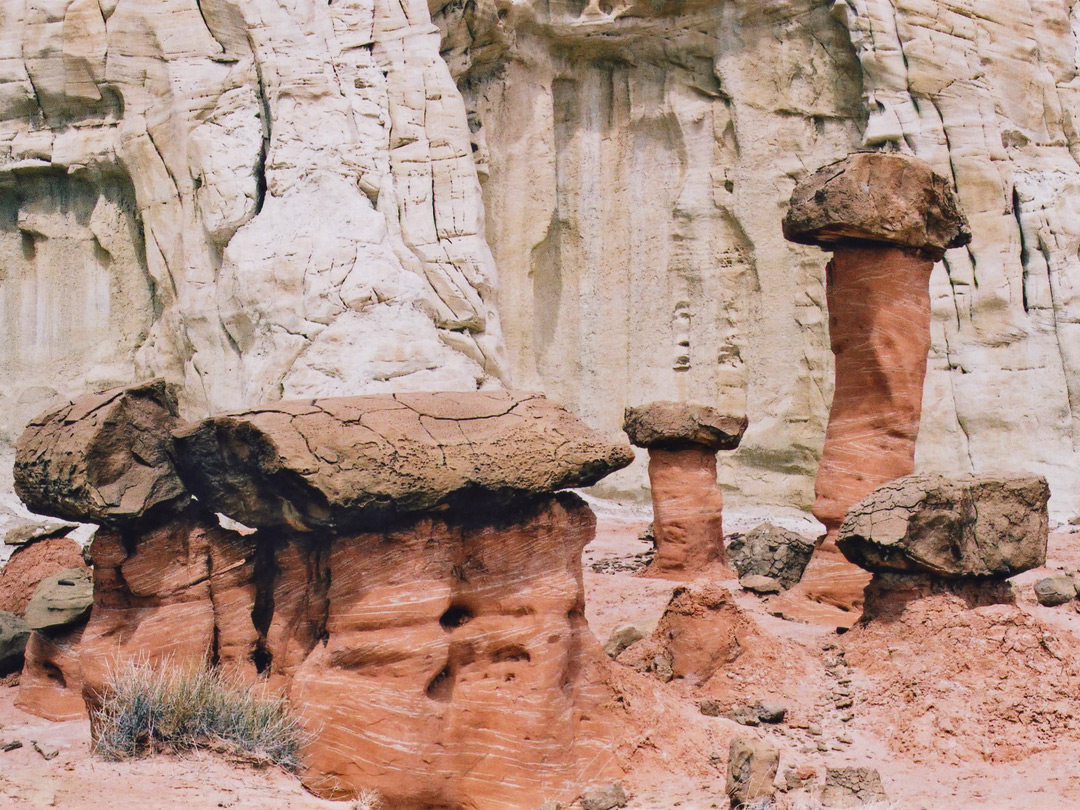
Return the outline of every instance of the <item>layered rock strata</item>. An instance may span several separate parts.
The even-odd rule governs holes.
[[[747,418],[726,415],[708,406],[677,402],[663,401],[626,410],[623,428],[634,445],[648,449],[656,556],[647,571],[654,576],[692,578],[716,567],[725,568],[727,564],[722,523],[723,496],[717,482],[717,451],[736,449],[747,427]]]
[[[147,507],[138,519],[109,520],[92,541],[95,595],[90,621],[61,648],[33,638],[27,655],[49,658],[67,686],[24,702],[32,708],[64,707],[77,687],[91,710],[108,690],[110,671],[127,659],[212,663],[248,683],[263,680],[288,698],[311,737],[302,754],[304,783],[323,797],[348,798],[370,788],[403,810],[433,807],[532,808],[552,799],[570,803],[592,782],[618,778],[604,706],[604,655],[585,623],[580,552],[595,532],[595,518],[579,497],[558,490],[595,481],[633,459],[631,448],[606,442],[557,406],[535,395],[475,392],[362,397],[284,403],[176,428],[174,451],[169,434],[155,433],[159,448],[175,453],[180,476],[197,499],[169,513]],[[220,511],[258,530],[226,531],[209,510]],[[53,512],[72,508],[62,486],[38,489],[59,494]]]

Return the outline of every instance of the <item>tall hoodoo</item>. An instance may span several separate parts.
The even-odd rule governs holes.
[[[930,335],[929,276],[934,265],[948,249],[966,245],[972,237],[949,182],[921,160],[897,153],[858,153],[820,169],[795,188],[782,230],[789,241],[819,246],[834,253],[825,270],[831,346],[835,357],[835,389],[816,485],[815,516],[826,525],[829,541],[834,540],[847,509],[885,482],[913,472]]]

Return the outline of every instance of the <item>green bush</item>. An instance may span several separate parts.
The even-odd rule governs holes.
[[[145,662],[129,663],[112,674],[102,707],[94,713],[94,751],[108,760],[118,760],[161,751],[175,752],[197,748],[217,748],[294,770],[299,768],[298,753],[305,739],[304,731],[290,714],[284,700],[227,682],[216,669],[201,667],[176,667],[165,664],[151,665]]]

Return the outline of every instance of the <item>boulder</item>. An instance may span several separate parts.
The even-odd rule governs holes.
[[[0,611],[0,674],[5,674],[16,670],[22,667],[25,649],[31,632],[29,627],[23,619],[16,615],[5,611]]]
[[[256,527],[289,527],[301,531],[374,525],[398,517],[467,502],[481,492],[490,504],[517,496],[550,493],[564,488],[587,486],[634,460],[631,448],[605,440],[558,405],[534,393],[486,392],[393,394],[284,403],[207,420],[175,432],[178,465],[186,483],[204,504],[246,525]]]
[[[117,526],[184,506],[190,497],[177,475],[169,451],[171,441],[170,432],[180,425],[175,398],[161,379],[138,385],[84,396],[31,420],[17,442],[14,475],[15,491],[31,510],[62,519]]]
[[[779,752],[775,746],[759,739],[747,737],[733,737],[730,743],[727,784],[727,791],[732,808],[741,808],[763,799],[768,799],[775,794],[774,781],[777,774],[779,762]]]
[[[89,615],[93,602],[93,584],[89,575],[84,569],[67,569],[48,576],[39,583],[25,611],[25,620],[32,630],[41,630],[63,627],[81,622]]]
[[[627,806],[628,798],[620,781],[588,790],[581,797],[581,804],[582,810],[613,810]]]
[[[53,537],[19,547],[0,570],[0,610],[8,611],[17,615],[23,615],[30,600],[39,583],[46,577],[62,570],[77,569],[88,570],[79,545],[67,537]]]
[[[1077,587],[1075,582],[1071,577],[1063,575],[1057,575],[1039,580],[1034,586],[1034,591],[1038,602],[1045,606],[1055,606],[1064,604],[1076,598],[1077,594]]]
[[[1033,476],[966,475],[952,478],[938,475],[915,475],[898,478],[884,485],[850,509],[839,531],[838,546],[849,560],[872,572],[928,573],[943,577],[1008,577],[1044,564],[1048,534],[1047,504],[1050,490],[1044,478]]]
[[[748,424],[747,417],[730,415],[708,406],[690,403],[669,401],[658,401],[625,410],[623,428],[633,445],[645,448],[675,448],[689,444],[699,445],[713,451],[737,449]]]
[[[790,588],[799,581],[814,551],[815,543],[795,532],[786,530],[767,523],[762,523],[747,534],[731,541],[726,550],[731,563],[741,577],[754,574],[772,578],[778,581],[784,589]]]
[[[609,637],[603,646],[603,651],[611,658],[616,658],[630,645],[644,638],[647,634],[634,624],[624,624],[614,628]]]
[[[926,250],[939,257],[947,249],[963,246],[971,242],[971,233],[949,181],[920,159],[898,153],[867,152],[853,154],[820,169],[796,186],[782,227],[785,238],[796,243],[822,246],[851,241],[889,244]]]
[[[770,594],[779,593],[783,588],[782,583],[778,580],[774,578],[757,574],[749,574],[739,579],[739,583],[742,588],[759,594]]]

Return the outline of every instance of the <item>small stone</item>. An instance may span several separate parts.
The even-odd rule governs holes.
[[[93,584],[88,573],[77,569],[66,569],[45,578],[39,583],[25,611],[25,620],[30,629],[37,630],[64,626],[81,621],[89,615],[93,600]]]
[[[31,739],[31,744],[34,750],[37,752],[47,761],[51,760],[58,756],[59,752],[58,750],[37,742],[37,741]]]
[[[721,707],[717,701],[709,699],[706,699],[699,702],[699,710],[701,714],[716,717],[721,715]]]
[[[810,723],[807,728],[807,733],[813,736],[819,736],[823,733],[820,725],[816,723]]]
[[[816,776],[816,771],[813,767],[805,765],[797,768],[789,766],[784,770],[784,788],[785,792],[799,789],[806,786],[813,781]]]
[[[782,589],[780,581],[774,578],[756,574],[751,574],[740,578],[739,583],[742,588],[759,594],[766,594],[779,593]]]
[[[851,713],[845,713],[840,716],[841,722],[848,723],[854,719],[854,715]]]
[[[849,735],[845,734],[838,735],[837,741],[844,744],[853,744],[853,738]]]
[[[837,700],[835,705],[837,709],[843,709],[850,708],[853,704],[852,698],[848,697],[842,697]]]
[[[17,740],[13,740],[2,744],[0,748],[3,752],[7,752],[19,749],[23,747],[23,743]]]
[[[774,794],[773,783],[777,773],[779,762],[779,751],[767,742],[747,737],[736,737],[731,740],[729,755],[727,791],[732,807],[737,808],[760,799],[767,799]]]
[[[592,789],[584,793],[581,797],[581,803],[583,810],[610,810],[623,807],[627,804],[628,798],[620,782],[615,782],[606,786]]]
[[[743,704],[734,705],[725,717],[744,726],[758,726],[760,723],[757,710],[750,706]]]
[[[632,644],[644,638],[646,634],[640,628],[631,624],[623,624],[614,629],[603,646],[603,650],[610,658],[614,659]]]
[[[821,797],[821,806],[828,808],[853,808],[876,802],[886,802],[888,799],[881,782],[880,776],[876,769],[864,767],[845,767],[841,768],[828,768],[824,790]]]
[[[1038,581],[1034,587],[1036,598],[1041,605],[1048,606],[1055,606],[1064,604],[1076,598],[1077,594],[1077,586],[1071,577],[1064,575],[1055,575]]]
[[[787,706],[780,702],[772,700],[765,700],[757,703],[754,707],[758,718],[762,723],[766,723],[773,724],[782,722],[786,716]]]
[[[655,656],[652,662],[652,671],[659,680],[666,683],[671,681],[674,676],[671,659],[663,656]]]

